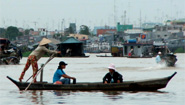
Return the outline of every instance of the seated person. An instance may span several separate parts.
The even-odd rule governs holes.
[[[65,69],[67,64],[65,62],[61,61],[59,64],[58,68],[54,74],[53,79],[53,83],[56,84],[70,84],[70,79],[71,79],[75,80],[76,78],[75,77],[71,77],[66,74],[63,70]],[[63,79],[60,78],[63,77]]]
[[[110,64],[109,68],[108,66],[109,72],[104,76],[103,81],[103,83],[107,84],[108,83],[121,83],[123,80],[122,75],[115,71],[115,65],[114,64]]]
[[[10,56],[10,52],[6,49],[5,45],[2,45],[0,49],[0,57],[9,57]]]
[[[71,56],[72,49],[68,48],[66,51],[66,56]]]

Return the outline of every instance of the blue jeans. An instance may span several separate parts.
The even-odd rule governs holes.
[[[70,79],[69,78],[65,78],[60,80],[62,83],[63,84],[70,84]]]

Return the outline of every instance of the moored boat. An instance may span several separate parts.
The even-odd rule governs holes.
[[[96,57],[112,57],[114,56],[102,55],[96,55]]]
[[[91,56],[89,55],[85,56],[62,56],[62,58],[87,58]]]
[[[142,56],[144,57],[136,56],[127,56],[127,58],[152,58],[152,56]]]
[[[122,83],[117,83],[103,84],[102,82],[98,82],[90,83],[91,82],[84,83],[86,82],[81,83],[69,84],[62,85],[50,83],[45,82],[41,82],[33,83],[29,86],[28,90],[88,90],[86,91],[93,90],[113,90],[130,91],[155,91],[159,89],[165,88],[172,77],[174,77],[177,72],[175,72],[170,76],[162,78],[154,79],[145,80],[139,81],[125,81]],[[30,83],[28,82],[19,82],[15,80],[8,76],[6,77],[15,84],[19,89],[20,90],[25,90],[27,88]]]

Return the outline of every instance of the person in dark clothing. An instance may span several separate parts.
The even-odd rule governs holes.
[[[116,71],[115,70],[115,65],[114,64],[110,64],[109,68],[108,66],[109,71],[103,78],[103,83],[107,84],[108,83],[121,83],[123,80],[122,75]]]

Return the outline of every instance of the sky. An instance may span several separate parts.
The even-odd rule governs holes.
[[[12,26],[21,27],[26,29],[35,28],[33,29],[41,28],[45,28],[48,30],[62,30],[65,28],[69,27],[69,23],[76,23],[78,31],[81,25],[87,25],[92,30],[96,26],[116,26],[116,23],[119,22],[122,24],[133,24],[135,27],[140,25],[145,22],[158,22],[162,23],[166,20],[172,20],[176,19],[185,18],[185,0],[0,0],[0,27],[5,27]]]

